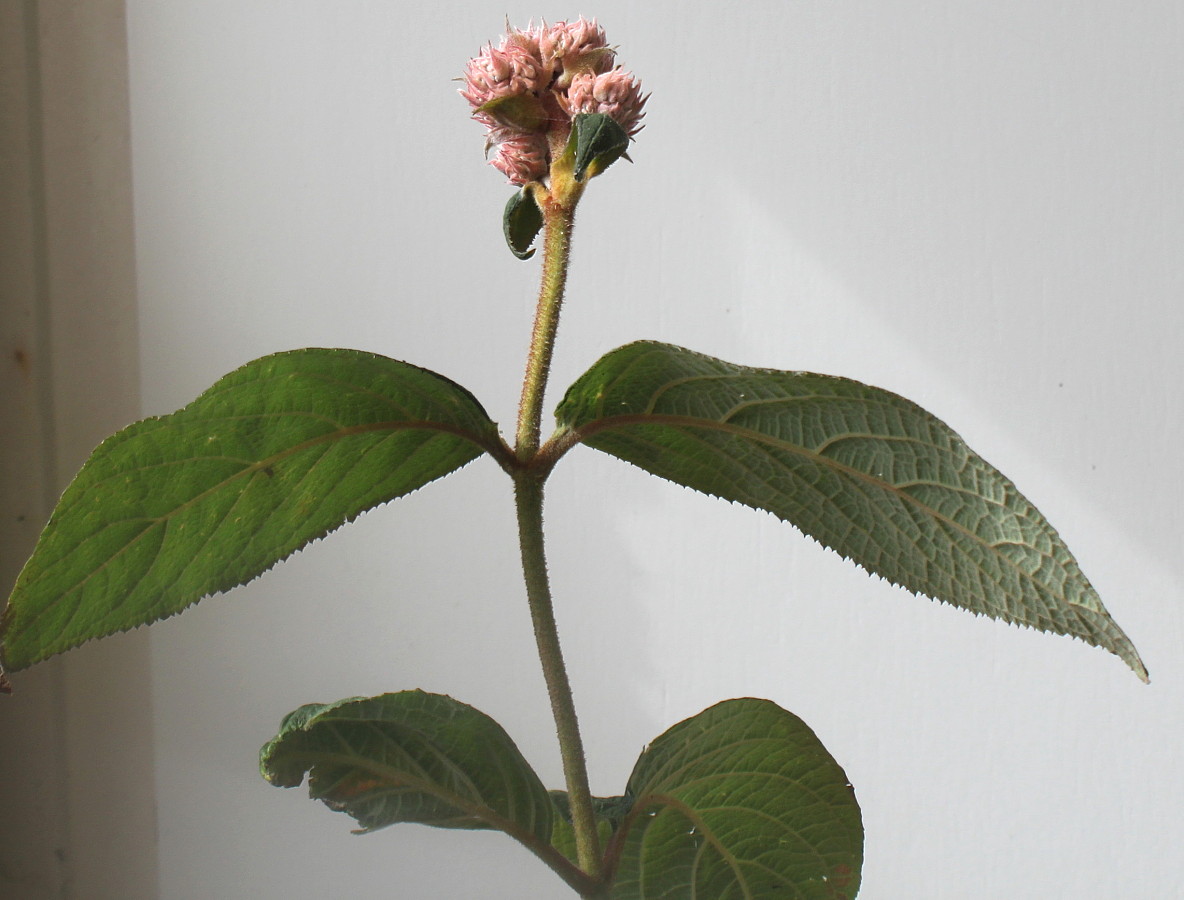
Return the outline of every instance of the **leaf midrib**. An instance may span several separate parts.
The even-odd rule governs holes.
[[[426,782],[407,773],[365,760],[352,753],[334,753],[322,751],[286,749],[282,751],[285,759],[308,764],[301,767],[308,773],[314,765],[325,763],[352,766],[395,784],[404,784],[413,789],[436,797],[515,839],[541,859],[573,887],[588,880],[588,876],[584,873],[547,841],[541,839],[516,821],[504,817],[488,806],[449,791],[432,782]],[[315,720],[305,725],[305,730],[312,724],[317,724]],[[425,743],[432,744],[430,740],[425,737]]]
[[[165,523],[236,481],[261,471],[293,455],[339,438],[385,430],[391,432],[418,430],[448,433],[468,440],[482,450],[490,450],[471,435],[454,428],[441,427],[430,423],[417,422],[400,425],[384,423],[362,426],[351,426],[313,438],[252,463],[244,463],[243,468],[161,515],[126,518],[103,523],[103,529],[88,534],[84,540],[92,538],[103,530],[122,524],[144,521],[151,523],[127,545],[125,550],[154,527]],[[228,457],[188,457],[123,471],[92,485],[97,487],[105,482],[125,477],[129,471],[141,471],[203,460],[208,458],[233,459]],[[81,543],[63,552],[63,556],[70,555]],[[113,560],[124,551],[122,549],[105,563]],[[75,590],[85,579],[68,590]],[[74,501],[80,501],[86,492]]]
[[[692,432],[697,430],[722,432],[795,455],[896,496],[907,504],[962,534],[1013,570],[1039,593],[1046,593],[1070,606],[1091,608],[1058,595],[1042,585],[1010,559],[998,552],[998,546],[1016,543],[1011,541],[996,545],[985,541],[961,524],[940,513],[897,486],[860,471],[800,445],[747,428],[704,418],[658,413],[637,413],[600,418],[572,430],[576,442],[585,442],[599,432],[636,425],[661,425]],[[910,482],[910,486],[929,484],[941,488],[946,487],[938,482]]]
[[[639,799],[634,808],[637,812],[630,815],[635,824],[641,816],[641,812],[654,805],[658,805],[674,811],[688,821],[703,834],[706,843],[714,847],[733,873],[736,883],[740,886],[744,897],[753,900],[753,896],[747,880],[740,867],[740,861],[726,847],[713,831],[699,815],[697,810],[693,809],[675,797],[665,794],[654,793],[645,795]],[[645,851],[646,839],[653,824],[645,824],[640,840],[639,853],[639,888],[644,889]],[[695,864],[691,871],[691,881],[690,885],[693,895],[697,895],[698,853]],[[770,871],[766,866],[753,862],[755,866]]]
[[[42,608],[37,617],[41,617],[64,602],[159,528],[164,528],[179,515],[241,479],[249,477],[287,458],[317,446],[355,435],[387,431],[391,433],[416,430],[449,434],[469,441],[481,450],[492,452],[478,437],[457,427],[427,421],[393,422],[388,421],[341,428],[310,439],[249,464],[162,515],[151,517],[130,517],[104,523],[101,529],[86,535],[78,543],[63,551],[53,564],[43,567],[37,577],[23,584],[24,589],[32,589],[42,580],[50,576],[57,563],[68,557],[85,543],[108,529],[119,525],[138,522],[149,522],[135,536],[74,584],[56,594],[54,601]],[[91,485],[87,489],[125,477],[129,472],[201,460],[207,457],[188,457],[121,471]],[[74,502],[80,502],[89,491],[83,491]],[[140,579],[146,578],[152,569],[150,564]]]

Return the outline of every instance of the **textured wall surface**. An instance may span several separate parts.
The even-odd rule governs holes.
[[[503,23],[596,14],[653,97],[632,158],[592,184],[581,209],[552,399],[603,351],[641,336],[673,342],[740,363],[843,374],[899,392],[934,411],[1020,486],[1060,531],[1152,672],[1149,688],[1101,650],[972,617],[884,585],[768,517],[679,490],[585,449],[558,468],[549,492],[550,566],[596,793],[618,794],[641,747],[671,724],[727,696],[766,696],[808,720],[854,781],[868,828],[863,898],[1164,897],[1179,889],[1184,619],[1181,489],[1184,196],[1181,5],[1174,2],[752,2],[729,14],[703,3],[509,8],[458,0],[420,7],[371,2],[129,2],[128,8],[144,412],[175,410],[229,369],[271,351],[307,345],[360,347],[436,369],[472,389],[504,428],[512,424],[538,269],[504,250],[498,218],[510,190],[482,160],[481,133],[450,81]],[[564,897],[563,885],[505,837],[404,827],[353,837],[347,820],[258,778],[254,756],[286,712],[302,703],[416,687],[452,695],[498,718],[551,786],[562,780],[517,572],[508,479],[487,459],[372,514],[251,583],[152,630],[161,900],[377,895],[416,898]]]

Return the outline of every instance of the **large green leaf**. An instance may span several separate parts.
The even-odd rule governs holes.
[[[834,900],[854,897],[860,884],[863,838],[860,810],[844,773],[810,729],[795,716],[765,699],[728,700],[674,726],[654,741],[641,756],[627,785],[633,805],[609,847],[608,860],[616,865],[612,900],[686,900],[697,897],[725,900]]]
[[[1117,654],[1145,681],[1147,673],[1132,643],[1112,619],[1055,530],[1010,481],[970,450],[950,428],[916,405],[892,393],[843,378],[743,367],[666,344],[639,341],[606,354],[571,387],[556,413],[560,429],[554,440],[559,447],[580,441],[682,485],[775,514],[874,573],[918,593],[1003,620],[1076,637]]]
[[[272,784],[283,787],[300,786],[307,772],[311,797],[353,817],[365,832],[406,822],[456,829],[497,829],[520,841],[579,892],[592,882],[550,844],[556,811],[546,789],[504,730],[489,716],[449,697],[415,690],[366,698],[353,698],[326,705],[306,705],[286,716],[276,737],[261,749],[260,772]]]
[[[499,453],[500,437],[478,402],[465,389],[427,370],[372,354],[346,350],[306,349],[261,358],[224,377],[195,401],[172,415],[140,421],[101,444],[64,494],[18,580],[1,624],[4,666],[17,670],[83,642],[173,615],[204,596],[246,582],[295,551],[370,508],[411,491],[462,466],[486,450]]]
[[[286,716],[276,737],[261,749],[261,773],[271,783],[282,788],[299,786],[309,774],[310,795],[335,810],[348,813],[366,832],[406,821],[447,828],[504,830],[535,843],[551,840],[553,806],[547,791],[504,730],[490,717],[447,696],[408,690],[369,698],[353,698],[330,704],[309,704]]]

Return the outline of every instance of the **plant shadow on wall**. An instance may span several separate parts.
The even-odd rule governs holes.
[[[470,391],[426,369],[361,351],[307,348],[248,362],[175,414],[138,422],[101,444],[66,491],[15,587],[3,620],[3,666],[12,673],[84,642],[174,615],[203,597],[244,583],[362,512],[413,491],[488,453],[513,481],[526,594],[564,766],[565,790],[547,790],[502,727],[474,708],[442,695],[411,691],[304,706],[289,714],[261,754],[262,775],[277,786],[310,785],[310,794],[370,831],[400,822],[503,831],[524,845],[583,898],[702,897],[853,898],[859,890],[863,849],[861,814],[846,774],[804,722],[769,700],[732,698],[673,726],[645,748],[620,796],[591,797],[579,729],[555,623],[544,548],[543,505],[546,479],[569,450],[581,443],[688,488],[773,513],[869,571],[913,591],[977,613],[1087,641],[1119,656],[1145,681],[1146,669],[1054,530],[1006,478],[975,454],[942,422],[900,396],[840,377],[745,367],[651,340],[633,343],[606,354],[571,385],[556,409],[556,429],[544,440],[541,415],[566,280],[575,210],[589,184],[622,157],[640,130],[646,98],[595,22],[580,20],[511,31],[468,63],[461,92],[484,127],[492,164],[516,187],[503,213],[504,236],[513,254],[530,259],[541,234],[541,285],[513,443],[506,440]]]

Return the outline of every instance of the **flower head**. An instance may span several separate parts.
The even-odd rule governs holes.
[[[607,45],[605,33],[594,20],[590,22],[581,18],[572,23],[560,22],[542,31],[538,38],[539,54],[544,66],[551,74],[558,88],[568,88],[576,74],[584,72],[604,72],[612,68],[616,53]]]
[[[495,149],[489,162],[518,186],[546,178],[553,153],[562,149],[571,130],[571,118],[580,112],[601,113],[612,117],[631,138],[640,130],[645,98],[635,77],[615,65],[615,51],[608,46],[604,31],[596,22],[583,19],[508,30],[496,48],[490,43],[466,66],[461,93],[470,104],[474,117],[487,128],[486,150]]]
[[[470,60],[464,75],[465,88],[460,91],[476,111],[506,97],[536,95],[546,82],[536,53],[516,44],[506,44],[503,40],[503,46],[495,49],[492,45],[487,45],[478,56]]]
[[[642,96],[639,82],[628,72],[618,67],[604,73],[581,72],[573,79],[567,95],[569,112],[573,115],[580,113],[598,113],[608,115],[632,138],[643,127],[640,123],[648,95]]]
[[[490,133],[491,147],[496,147],[496,151],[489,162],[506,176],[512,184],[521,185],[540,180],[548,173],[548,147],[545,137],[539,134],[517,134],[505,128]]]

